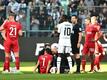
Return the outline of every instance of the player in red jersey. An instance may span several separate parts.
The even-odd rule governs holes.
[[[85,27],[86,25],[85,30],[85,41],[84,46],[82,52],[82,72],[85,72],[86,59],[86,55],[90,54],[89,53],[88,44],[88,39],[87,35],[92,33],[87,31],[91,28],[89,26],[91,23],[90,18],[88,16],[85,20]],[[91,45],[91,44],[90,43],[90,45]]]
[[[11,51],[10,54],[11,54],[12,62],[15,62],[15,57],[13,51]],[[1,33],[2,36],[5,41],[6,39],[6,35],[5,37],[6,31],[4,29]],[[3,48],[3,50],[4,50],[4,49]]]
[[[10,72],[10,51],[12,50],[14,53],[16,61],[15,63],[17,72],[19,72],[20,61],[19,60],[19,47],[18,40],[18,36],[22,36],[22,27],[20,23],[15,21],[15,14],[11,12],[10,11],[9,16],[7,21],[6,19],[2,25],[1,24],[0,31],[5,30],[6,31],[5,35],[6,39],[4,41],[5,55],[5,59],[3,72]]]
[[[95,53],[94,66],[94,70],[96,71],[100,71],[100,63],[103,58],[105,54],[104,48],[103,47],[100,41],[97,41],[95,44]],[[100,31],[96,34],[95,39],[96,40],[98,40],[102,35],[104,39],[104,34]],[[96,28],[100,28],[99,24],[96,24],[99,26],[95,26]]]
[[[103,58],[105,54],[104,49],[102,46],[102,45],[98,40],[96,43],[96,48],[95,48],[97,53],[95,53],[94,66],[94,70],[99,72],[100,70],[100,63]]]
[[[40,73],[42,74],[49,73],[49,72],[51,65],[52,59],[52,55],[50,55],[48,51],[49,49],[50,48],[46,48],[44,51],[44,54],[40,55],[38,58],[37,64],[36,65],[34,69],[34,73],[35,71],[38,67],[39,65]]]
[[[86,21],[86,26],[85,35],[86,33],[85,38],[85,42],[82,53],[82,71],[85,72],[86,59],[86,55],[89,55],[91,59],[90,58],[91,62],[91,70],[89,71],[92,71],[94,66],[94,57],[93,57],[95,50],[95,42],[99,39],[95,40],[96,33],[97,34],[99,31],[99,29],[94,27],[97,25],[93,23],[97,22],[96,21],[96,17],[94,16],[92,17],[91,18],[91,24],[89,19],[84,20]]]
[[[99,71],[100,69],[100,63],[103,58],[105,53],[104,50],[104,49],[101,44],[99,40],[100,37],[104,35],[103,34],[101,30],[100,29],[101,27],[97,21],[97,19],[94,15],[93,20],[92,22],[91,20],[91,22],[98,31],[95,36],[95,49],[94,56],[95,54],[94,64],[94,68],[96,65],[96,70]],[[93,71],[93,68],[90,70]],[[92,66],[93,66],[93,65],[92,64]]]

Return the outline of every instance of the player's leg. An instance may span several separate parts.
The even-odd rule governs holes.
[[[85,72],[86,60],[86,55],[84,54],[82,54],[82,72],[84,73]]]
[[[62,55],[64,51],[64,47],[60,45],[58,47],[58,51],[57,64],[57,74],[61,73],[60,72],[61,64],[61,57],[62,59],[61,55],[61,53]]]
[[[69,69],[69,73],[72,73],[73,72],[72,67],[72,59],[69,53],[66,53],[67,58],[70,71]]]
[[[76,73],[80,73],[80,67],[81,63],[80,54],[78,52],[76,55],[75,53],[76,65],[77,65],[76,69]]]
[[[10,71],[10,53],[5,52],[5,59],[3,71],[11,72]]]
[[[100,63],[103,58],[105,54],[105,53],[104,49],[102,45],[99,45],[99,53],[101,53],[99,57],[99,58]]]
[[[11,53],[12,62],[15,62],[15,57],[13,51],[9,52]]]
[[[89,45],[89,55],[88,55],[90,59],[91,63],[91,68],[89,72],[91,72],[92,73],[94,69],[94,57],[95,47],[95,43],[93,42],[92,41]]]
[[[85,71],[86,59],[86,54],[87,56],[89,51],[88,44],[85,43],[82,51],[82,70],[83,74]]]
[[[94,69],[96,72],[99,68],[100,70],[100,65],[99,60],[100,52],[99,54],[95,54],[94,65]]]
[[[98,44],[99,54],[96,54],[95,56],[94,65],[96,65],[97,69],[96,68],[97,71],[100,70],[100,63],[102,59],[103,58],[105,53],[104,50],[104,49],[101,44]]]
[[[69,72],[72,73],[73,72],[72,69],[72,59],[70,55],[71,50],[71,46],[66,46],[64,49],[64,54],[66,55],[68,62],[69,68],[70,68]]]
[[[61,73],[60,72],[61,60],[61,56],[58,56],[57,59],[57,74]]]
[[[20,65],[19,56],[19,52],[14,52],[15,57],[15,61],[16,69],[19,70],[20,68],[19,69]]]
[[[74,73],[80,73],[80,67],[81,61],[79,53],[79,48],[77,48],[77,45],[73,45],[72,48],[72,52],[74,55],[74,56],[76,63],[76,72]]]
[[[20,68],[20,64],[19,55],[19,46],[18,41],[14,41],[13,44],[13,50],[15,57],[15,65],[17,70],[21,69]]]
[[[93,72],[94,68],[94,55],[92,54],[91,53],[89,57],[90,57],[91,64],[91,68],[89,72]]]
[[[5,58],[3,71],[7,71],[10,72],[10,52],[9,54],[10,50],[10,43],[9,43],[5,41],[4,43],[5,53]]]

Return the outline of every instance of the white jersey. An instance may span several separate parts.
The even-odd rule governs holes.
[[[71,42],[70,37],[72,30],[73,27],[71,23],[69,22],[64,22],[62,23],[57,25],[58,31],[59,34],[60,32],[59,39],[59,45],[67,46],[71,46]]]

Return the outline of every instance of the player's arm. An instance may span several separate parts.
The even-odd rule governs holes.
[[[18,35],[21,36],[23,35],[22,26],[20,22],[19,24],[19,28]]]
[[[4,30],[4,27],[6,23],[8,20],[7,21],[6,19],[2,25],[1,24],[0,31]]]
[[[4,29],[1,33],[2,36],[5,41],[6,39],[6,34],[5,36],[6,33]]]
[[[82,30],[83,29],[79,28],[79,32],[78,35],[79,33],[78,40],[77,47],[80,47],[80,45],[82,38]]]
[[[23,34],[22,30],[19,30],[18,32],[19,36],[22,36]]]
[[[97,41],[102,37],[103,33],[102,31],[98,31],[97,33],[96,31],[95,40],[96,41]]]
[[[49,60],[46,71],[47,74],[50,68],[51,62],[53,61]]]
[[[38,67],[40,62],[39,61],[38,59],[36,66],[35,66],[33,71],[35,74],[35,72]]]

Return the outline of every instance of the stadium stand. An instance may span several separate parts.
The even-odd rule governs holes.
[[[84,19],[88,16],[96,15],[98,16],[98,20],[103,29],[107,29],[107,1],[105,0],[0,0],[0,25],[7,16],[8,14],[9,9],[17,14],[16,19],[20,21],[22,23],[23,27],[23,32],[26,34],[25,37],[36,36],[49,36],[52,31],[59,22],[60,18],[61,15],[66,14],[69,16],[75,15],[79,16],[81,26],[83,29],[84,31]],[[13,6],[11,8],[11,4],[15,6]]]

